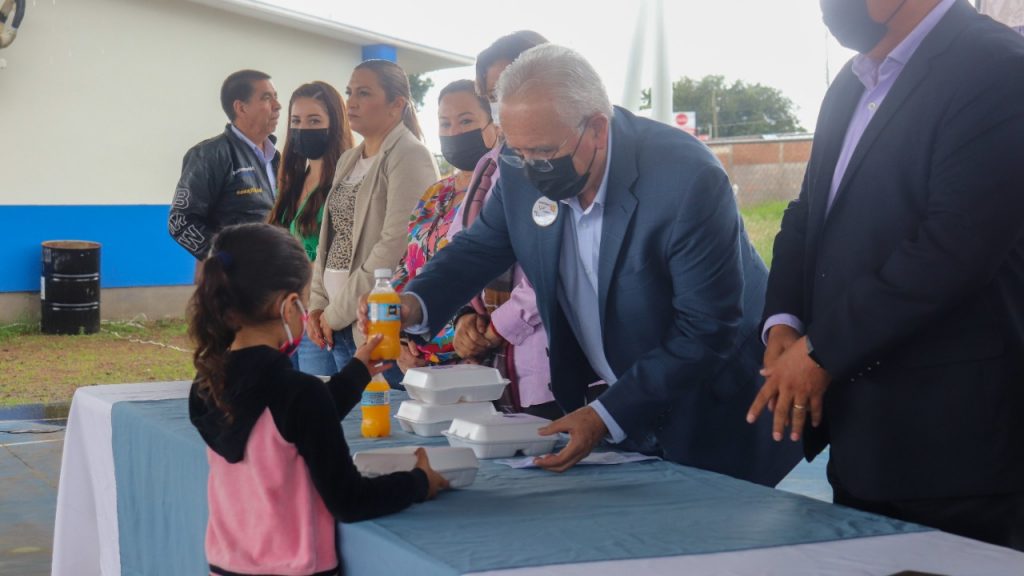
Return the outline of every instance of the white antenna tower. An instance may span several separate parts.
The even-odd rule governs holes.
[[[642,88],[640,84],[645,62],[645,50],[647,42],[647,32],[653,18],[652,38],[653,42],[653,78],[651,92],[652,119],[673,124],[672,84],[670,74],[668,41],[663,0],[642,0],[639,4],[638,13],[628,61],[622,103],[625,108],[634,111],[639,110]]]

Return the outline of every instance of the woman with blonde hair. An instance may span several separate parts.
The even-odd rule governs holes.
[[[351,129],[363,137],[362,143],[344,153],[340,158],[321,227],[311,293],[310,336],[314,342],[331,350],[337,366],[344,366],[354,354],[360,333],[353,334],[360,295],[370,292],[374,284],[374,270],[380,268],[394,269],[405,252],[409,216],[424,190],[439,178],[435,159],[422,142],[422,135],[413,105],[407,76],[400,66],[386,60],[369,60],[357,65],[346,89],[348,115]]]

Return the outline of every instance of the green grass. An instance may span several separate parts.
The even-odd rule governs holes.
[[[779,230],[783,213],[789,202],[784,201],[766,203],[741,209],[742,214],[748,234],[755,248],[765,262],[767,266],[771,266],[774,239]]]
[[[103,322],[99,333],[90,335],[58,336],[40,334],[37,322],[27,321],[0,326],[0,402],[0,406],[69,401],[77,387],[96,384],[192,379],[193,373],[186,323],[181,319],[137,322]]]
[[[38,334],[38,325],[35,325],[28,321],[23,321],[0,326],[0,345],[12,340],[21,336],[33,334]]]
[[[191,379],[194,374],[186,325],[183,319],[151,321],[104,322],[98,335],[54,336],[40,334],[37,321],[27,320],[0,326],[0,406],[30,403],[68,402],[77,387],[95,384]],[[786,202],[773,202],[745,208],[741,210],[751,242],[770,267],[772,245],[779,228]]]

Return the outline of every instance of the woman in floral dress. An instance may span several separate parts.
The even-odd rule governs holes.
[[[428,188],[410,217],[407,250],[395,273],[392,284],[399,292],[436,253],[446,245],[449,228],[462,201],[477,162],[496,144],[499,136],[498,129],[492,120],[489,102],[476,93],[473,80],[458,80],[447,85],[440,93],[438,114],[442,152],[447,162],[456,169],[453,175],[443,178]],[[427,344],[420,345],[409,343],[398,362],[403,371],[413,366],[449,363],[459,360],[452,346],[454,327],[449,324]]]

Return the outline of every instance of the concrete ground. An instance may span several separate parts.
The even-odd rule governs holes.
[[[59,471],[64,441],[64,427],[66,423],[67,405],[35,406],[0,409],[0,508],[0,574],[15,576],[44,576],[50,574],[53,534]]]
[[[35,405],[0,409],[0,576],[45,576],[50,574],[56,500],[68,405]],[[831,490],[825,478],[826,453],[811,463],[802,462],[784,479],[778,488],[831,502]]]

